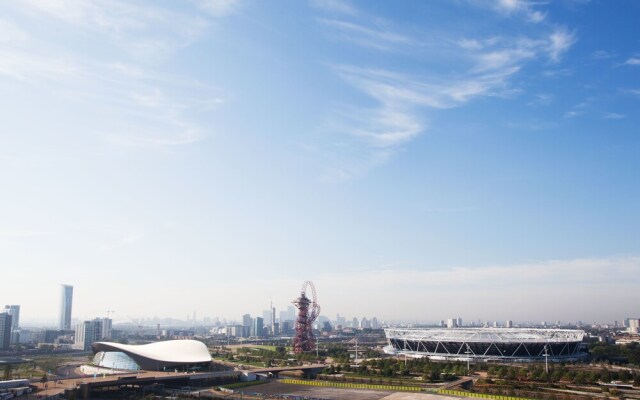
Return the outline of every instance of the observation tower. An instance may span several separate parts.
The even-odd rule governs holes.
[[[311,281],[305,281],[302,287],[300,296],[292,302],[298,310],[298,314],[295,323],[295,334],[293,342],[294,353],[299,354],[314,349],[316,342],[313,333],[313,323],[317,318],[320,312],[320,307],[317,302],[315,287]],[[311,288],[312,299],[307,297],[306,292],[307,287]]]

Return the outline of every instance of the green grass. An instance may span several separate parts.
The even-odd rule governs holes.
[[[268,345],[248,345],[247,347],[258,349],[262,349],[275,352],[276,350],[276,346]]]
[[[253,386],[270,382],[266,380],[256,380],[254,381],[240,382],[229,384],[219,386],[222,388],[231,389],[235,389],[239,388]]]

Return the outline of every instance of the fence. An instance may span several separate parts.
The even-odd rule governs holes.
[[[444,394],[462,397],[478,398],[496,400],[532,400],[518,397],[497,395],[479,393],[459,391],[458,390],[440,389],[436,392],[439,394]]]
[[[363,389],[375,390],[396,391],[406,391],[417,392],[422,391],[420,387],[389,385],[366,384],[348,383],[344,383],[321,381],[312,381],[293,379],[284,379],[279,382],[290,384],[306,385],[310,386],[329,387],[340,388]]]

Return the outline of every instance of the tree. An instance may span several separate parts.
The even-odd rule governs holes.
[[[575,376],[573,380],[574,383],[577,384],[585,384],[587,381],[587,374],[583,371],[579,371]]]
[[[3,379],[6,380],[11,380],[12,378],[12,371],[13,367],[10,365],[6,365],[4,369]]]

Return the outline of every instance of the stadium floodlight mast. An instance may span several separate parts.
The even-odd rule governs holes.
[[[406,368],[407,362],[407,353],[406,351],[407,341],[405,337],[404,344],[404,364]]]
[[[466,349],[465,354],[467,354],[467,367],[468,377],[470,374],[470,355],[472,352],[469,347],[468,343],[464,343],[466,344]]]
[[[544,352],[543,356],[545,357],[545,371],[548,375],[548,357],[549,357],[547,345],[545,344],[544,348]]]

